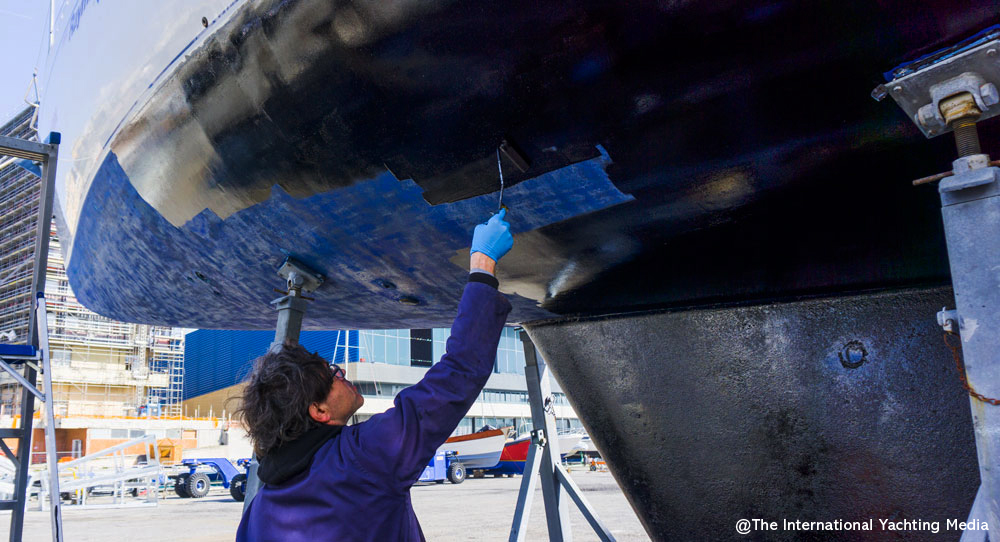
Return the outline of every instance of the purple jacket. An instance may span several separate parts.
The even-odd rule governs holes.
[[[272,541],[379,541],[423,541],[424,537],[411,505],[410,489],[438,448],[452,433],[484,387],[492,370],[501,331],[511,307],[507,299],[489,284],[470,281],[465,288],[446,348],[446,354],[429,370],[420,382],[400,392],[394,400],[394,407],[359,424],[344,427],[341,433],[318,448],[309,467],[281,484],[264,484],[243,515],[236,537],[237,542]]]

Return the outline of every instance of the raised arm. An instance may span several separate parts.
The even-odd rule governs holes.
[[[391,474],[402,487],[407,486],[417,478],[437,449],[452,433],[480,393],[491,374],[501,331],[511,307],[505,297],[497,291],[497,281],[492,274],[497,260],[511,248],[512,242],[508,223],[504,221],[505,211],[501,211],[486,223],[477,226],[470,256],[470,273],[446,347],[446,352],[418,383],[402,391],[396,396],[393,407],[384,413],[374,416],[354,431],[345,431],[346,445],[354,450],[356,459],[365,469]]]

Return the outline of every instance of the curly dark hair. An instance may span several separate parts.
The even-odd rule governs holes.
[[[277,351],[273,350],[255,360],[253,369],[248,376],[241,403],[234,414],[240,417],[246,427],[258,458],[262,458],[282,444],[296,439],[320,424],[309,416],[308,409],[312,403],[323,401],[329,393],[333,382],[333,376],[327,361],[318,355],[309,352],[301,346],[285,344]]]

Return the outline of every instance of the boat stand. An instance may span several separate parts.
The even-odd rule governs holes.
[[[293,345],[298,343],[302,322],[308,302],[313,299],[302,294],[316,290],[324,281],[324,277],[313,271],[303,264],[289,257],[283,263],[277,273],[286,280],[286,290],[275,290],[284,295],[271,302],[278,312],[275,337],[268,350],[276,351],[286,344]],[[259,464],[254,453],[248,467],[244,504],[244,512],[261,486],[257,473]]]
[[[525,540],[530,511],[538,480],[541,480],[546,518],[550,542],[571,542],[572,536],[568,511],[568,502],[563,493],[572,500],[602,541],[615,541],[614,537],[601,521],[578,487],[561,464],[550,376],[546,362],[539,354],[527,332],[521,329],[520,336],[524,350],[526,365],[525,375],[533,424],[533,428],[513,521],[509,538],[509,542],[519,542]]]
[[[0,344],[0,368],[8,373],[22,388],[20,407],[20,427],[0,429],[0,449],[15,465],[13,499],[0,501],[0,510],[12,510],[9,537],[10,542],[19,542],[22,538],[24,519],[28,500],[29,468],[31,463],[34,403],[36,398],[45,404],[45,432],[52,538],[56,542],[63,540],[54,417],[54,411],[44,292],[52,215],[55,179],[60,134],[52,132],[46,143],[0,136],[0,154],[18,159],[17,165],[40,177],[38,212],[34,250],[28,342],[24,345]],[[2,439],[17,439],[17,455],[13,453]],[[39,369],[43,376],[43,391],[36,388]],[[12,365],[23,365],[23,374],[15,369]],[[39,490],[39,500],[44,492]]]
[[[939,59],[929,62],[915,61],[916,71],[897,70],[901,75],[872,94],[877,99],[890,94],[928,138],[953,130],[959,156],[953,163],[952,171],[914,181],[915,185],[941,180],[938,189],[956,306],[956,310],[943,310],[937,315],[970,399],[981,481],[961,539],[965,542],[986,540],[988,525],[996,535],[1000,523],[1000,353],[1000,289],[997,284],[1000,267],[1000,168],[981,152],[976,123],[1000,114],[1000,67],[994,59],[1000,52],[1000,40],[991,38],[924,57]]]

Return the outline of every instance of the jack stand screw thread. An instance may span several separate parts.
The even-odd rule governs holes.
[[[964,157],[981,153],[981,149],[976,124],[974,118],[964,118],[955,121],[953,127],[957,149],[959,157]]]

